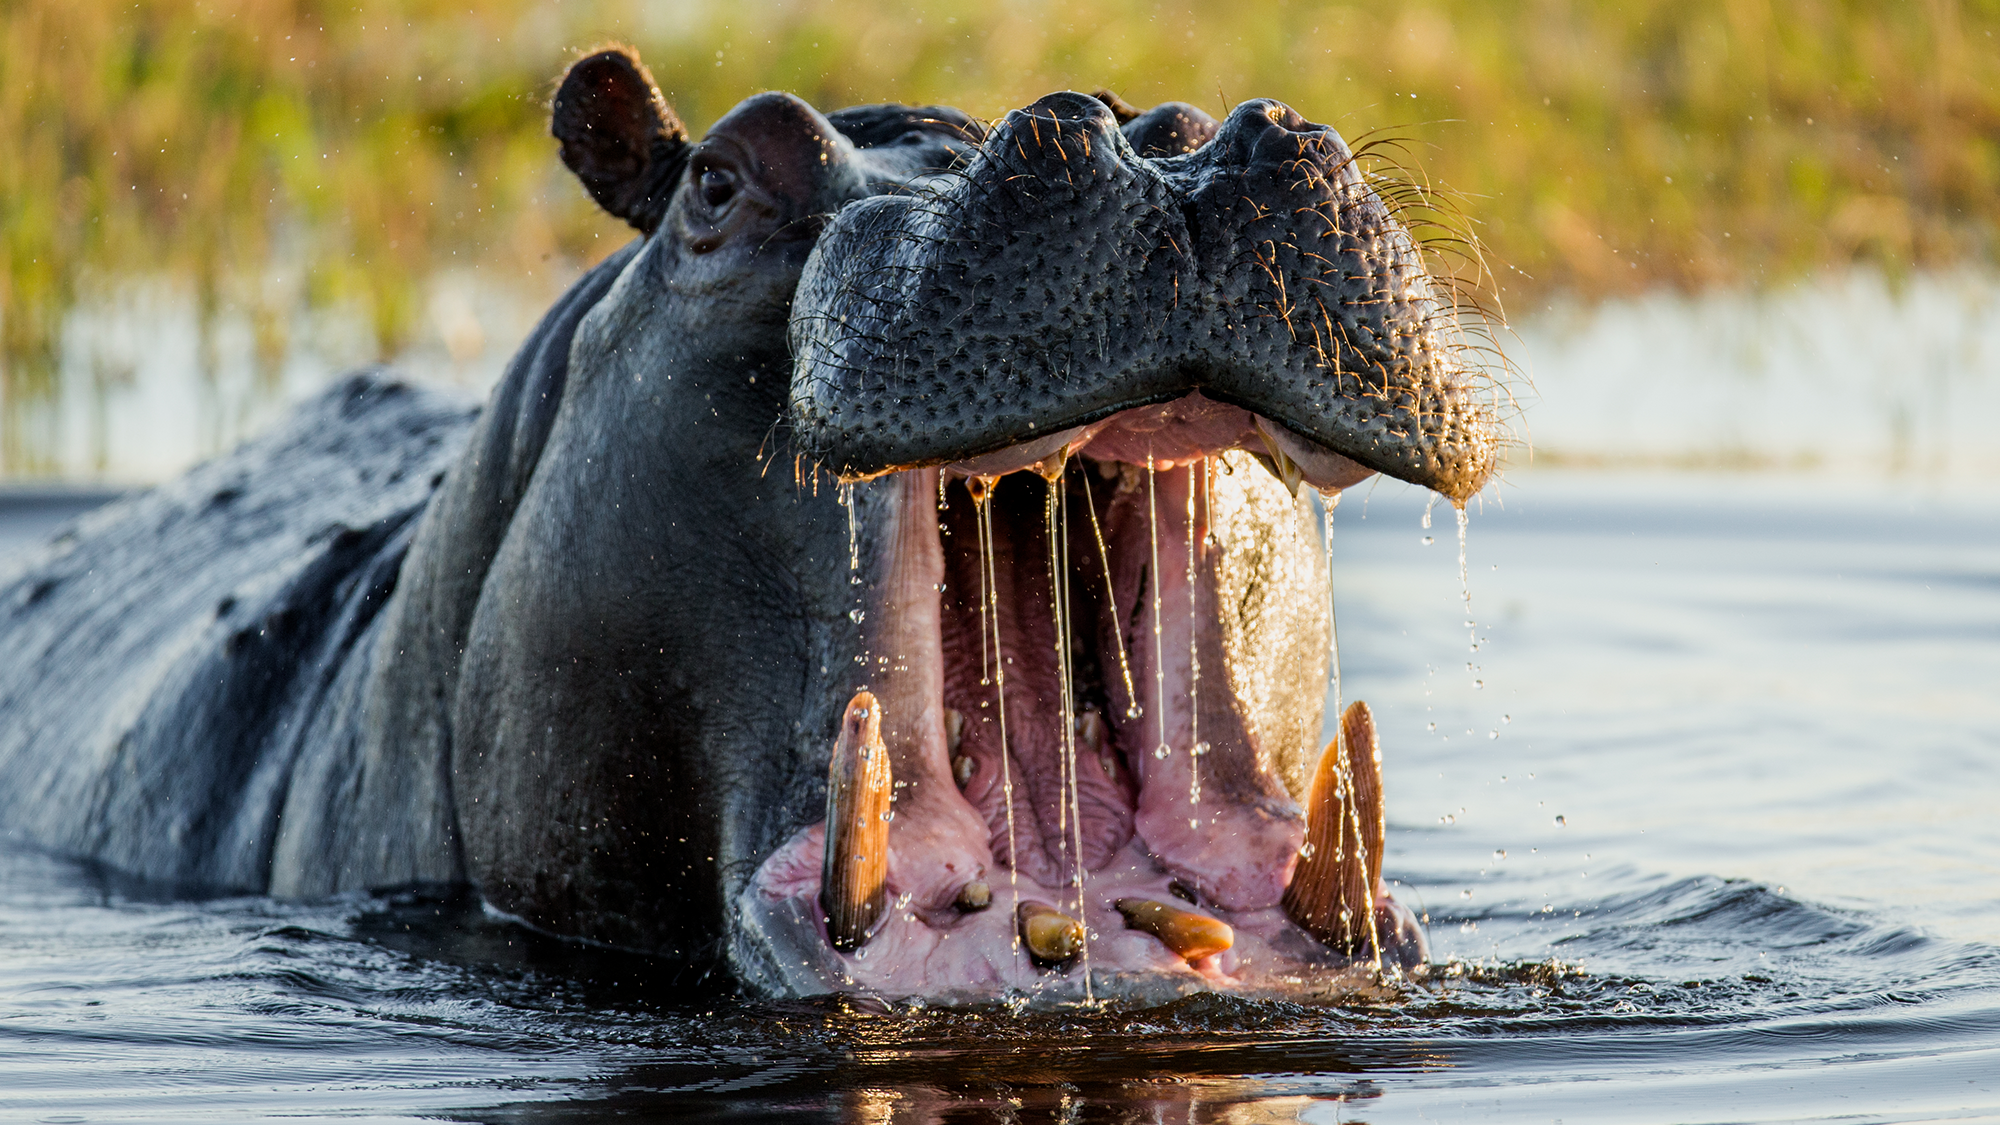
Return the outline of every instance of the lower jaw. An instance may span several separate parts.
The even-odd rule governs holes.
[[[1130,928],[1114,904],[1121,899],[1144,899],[1183,907],[1169,878],[1136,839],[1088,878],[1080,909],[1077,889],[1048,887],[1006,871],[990,884],[991,904],[975,912],[921,913],[894,899],[862,948],[842,954],[828,944],[818,892],[824,834],[818,826],[799,834],[769,860],[739,902],[740,940],[760,952],[751,958],[758,984],[776,994],[799,996],[844,993],[958,1004],[1018,995],[1044,1000],[1103,999],[1154,1003],[1193,993],[1220,991],[1253,996],[1342,999],[1380,990],[1382,975],[1373,956],[1358,958],[1332,950],[1296,926],[1280,906],[1241,912],[1208,909],[1201,912],[1234,928],[1231,948],[1190,962],[1149,934]],[[1038,962],[1020,940],[1016,920],[1020,903],[1051,905],[1085,921],[1086,943],[1074,958],[1057,967]],[[1415,927],[1408,910],[1382,893],[1379,907],[1390,929]],[[1389,950],[1384,968],[1418,971],[1406,950]]]

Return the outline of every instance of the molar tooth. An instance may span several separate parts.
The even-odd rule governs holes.
[[[837,950],[852,951],[865,944],[886,906],[886,878],[890,805],[893,789],[889,755],[881,737],[882,709],[871,692],[861,691],[850,700],[829,768],[825,846],[820,897],[830,942]]]
[[[964,714],[956,709],[947,708],[944,715],[948,752],[955,755],[962,742],[965,720]]]
[[[1324,943],[1354,957],[1369,952],[1373,944],[1372,893],[1378,882],[1386,834],[1379,749],[1372,717],[1365,703],[1357,701],[1343,714],[1337,736],[1324,751],[1315,774],[1308,803],[1306,843],[1282,902],[1289,918]]]
[[[1113,904],[1125,918],[1128,927],[1151,934],[1184,959],[1192,961],[1227,950],[1233,946],[1233,928],[1217,919],[1156,901],[1136,898],[1120,898]]]
[[[1082,924],[1064,913],[1040,902],[1022,902],[1017,908],[1017,921],[1020,934],[1034,961],[1045,966],[1059,966],[1067,963],[1081,951],[1084,939]]]
[[[1092,751],[1100,750],[1106,742],[1107,727],[1102,714],[1094,706],[1081,712],[1075,720],[1077,738],[1080,746]]]
[[[991,888],[985,881],[975,880],[966,883],[961,889],[956,897],[955,903],[960,911],[970,913],[984,910],[991,904]]]

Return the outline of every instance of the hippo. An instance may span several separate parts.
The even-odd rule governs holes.
[[[638,232],[555,302],[479,407],[371,369],[342,379],[268,434],[171,482],[88,515],[0,578],[0,831],[15,843],[88,859],[179,892],[311,897],[419,886],[469,887],[493,910],[542,931],[655,955],[670,971],[720,975],[762,996],[850,993],[934,999],[1158,997],[1205,989],[1307,995],[1353,972],[1421,974],[1428,955],[1420,925],[1384,881],[1380,748],[1366,705],[1348,707],[1321,752],[1331,622],[1319,511],[1377,472],[1465,501],[1493,472],[1497,430],[1442,288],[1337,133],[1273,101],[1244,102],[1220,121],[1179,102],[1139,113],[1110,94],[1054,93],[989,125],[945,106],[868,105],[824,114],[786,93],[749,97],[693,141],[633,51],[609,47],[571,65],[550,107],[562,159],[598,204]]]

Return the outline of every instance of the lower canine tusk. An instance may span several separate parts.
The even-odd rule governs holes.
[[[871,693],[862,690],[849,702],[829,768],[824,857],[820,898],[830,943],[837,949],[851,952],[866,943],[885,908],[890,803],[893,790],[889,756],[881,737],[881,708]]]
[[[1017,922],[1020,934],[1033,959],[1040,964],[1053,966],[1067,963],[1080,952],[1083,944],[1083,926],[1076,920],[1052,907],[1036,902],[1023,902],[1017,908]]]
[[[1130,928],[1151,934],[1182,958],[1191,962],[1232,948],[1234,937],[1233,928],[1217,919],[1155,901],[1135,898],[1121,898],[1114,903]]]
[[[1294,922],[1329,946],[1355,957],[1369,953],[1373,945],[1372,893],[1378,884],[1386,833],[1379,748],[1373,718],[1365,703],[1357,701],[1342,716],[1338,735],[1324,750],[1314,778],[1308,803],[1306,837],[1298,865],[1282,899],[1285,911]]]

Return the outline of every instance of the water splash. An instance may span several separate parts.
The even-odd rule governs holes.
[[[1458,572],[1461,585],[1461,595],[1464,608],[1464,625],[1469,631],[1469,651],[1476,654],[1480,647],[1477,631],[1477,624],[1473,613],[1469,583],[1467,545],[1468,515],[1463,507],[1455,508],[1458,540]],[[1483,686],[1483,681],[1476,681],[1476,686]]]
[[[839,505],[845,510],[848,530],[849,561],[851,577],[851,584],[860,585],[859,569],[858,526],[854,488],[854,483],[844,482],[839,485],[837,493]]]

